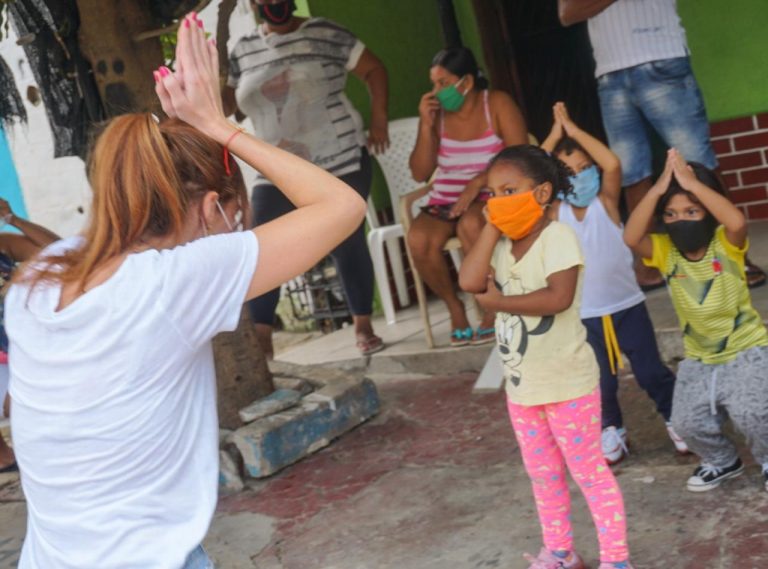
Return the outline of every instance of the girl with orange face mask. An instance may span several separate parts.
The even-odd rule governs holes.
[[[496,312],[496,335],[505,377],[508,410],[526,470],[531,478],[545,545],[536,557],[526,554],[531,569],[584,569],[584,562],[574,551],[566,467],[586,497],[596,527],[600,546],[601,569],[630,568],[623,499],[618,485],[601,453],[599,369],[579,314],[584,261],[575,232],[566,225],[549,219],[545,212],[555,195],[571,191],[567,167],[536,146],[522,145],[506,148],[492,160],[488,173],[488,184],[495,196],[489,199],[486,212],[489,221],[459,270],[461,288],[476,295],[483,309]]]

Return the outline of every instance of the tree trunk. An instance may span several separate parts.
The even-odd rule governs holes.
[[[271,374],[263,351],[257,339],[247,305],[241,313],[240,323],[237,330],[231,333],[222,333],[214,339],[214,348],[218,389],[218,401],[219,423],[222,428],[235,429],[242,425],[238,411],[254,401],[268,395],[274,391]]]
[[[91,63],[106,112],[110,116],[131,112],[157,110],[160,106],[155,96],[152,71],[163,64],[162,48],[157,38],[136,42],[134,37],[155,27],[147,0],[77,0],[81,20],[79,39],[82,52]]]
[[[153,28],[153,23],[146,0],[77,0],[81,20],[80,47],[85,57],[89,59],[94,69],[99,89],[109,116],[125,113],[159,109],[151,72],[163,63],[161,45],[156,37],[136,43],[132,38]],[[243,309],[237,331],[220,335],[214,341],[220,423],[221,427],[233,429],[242,425],[237,411],[275,390],[263,351],[258,343],[247,309]]]

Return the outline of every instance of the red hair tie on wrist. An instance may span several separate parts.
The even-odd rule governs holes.
[[[227,176],[231,176],[230,159],[230,153],[228,147],[234,138],[245,130],[240,126],[236,131],[231,134],[224,145],[223,152],[223,158],[225,171]]]

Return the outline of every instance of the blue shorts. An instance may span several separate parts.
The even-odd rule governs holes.
[[[687,161],[696,161],[712,169],[717,168],[717,160],[711,145],[709,126],[702,96],[692,70],[688,56],[654,61],[601,75],[597,80],[601,111],[610,147],[620,158],[623,172],[622,186],[632,185],[652,175],[652,160],[651,149],[646,124],[652,126],[668,146],[678,149]]]
[[[214,565],[203,548],[202,546],[198,546],[190,553],[181,569],[214,569]]]

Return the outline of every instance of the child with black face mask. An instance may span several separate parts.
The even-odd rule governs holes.
[[[675,376],[662,362],[657,345],[653,326],[645,304],[645,297],[636,280],[632,254],[623,240],[619,206],[622,176],[619,158],[601,142],[580,128],[571,120],[564,103],[558,102],[553,108],[553,127],[542,148],[567,165],[574,174],[569,178],[574,190],[555,201],[549,211],[551,217],[571,227],[579,238],[585,257],[584,284],[580,315],[587,332],[587,339],[594,351],[600,368],[601,416],[602,431],[601,448],[607,463],[616,464],[628,454],[628,439],[618,398],[619,385],[618,371],[622,366],[622,352],[629,360],[636,380],[654,402],[657,410],[664,420],[670,437],[679,453],[685,453],[689,450],[670,424]]]
[[[673,403],[672,424],[678,433],[703,461],[686,483],[692,492],[710,491],[727,479],[740,475],[744,468],[734,445],[722,432],[722,425],[728,416],[746,437],[755,459],[762,467],[766,491],[768,486],[768,332],[751,302],[745,275],[745,257],[748,246],[746,221],[742,213],[724,196],[718,180],[712,171],[698,164],[687,164],[679,153],[673,149],[669,151],[664,173],[635,209],[626,225],[624,241],[644,258],[646,265],[658,268],[665,276],[670,294],[684,334],[685,358],[679,366]],[[646,234],[655,210],[667,229],[667,234]]]

